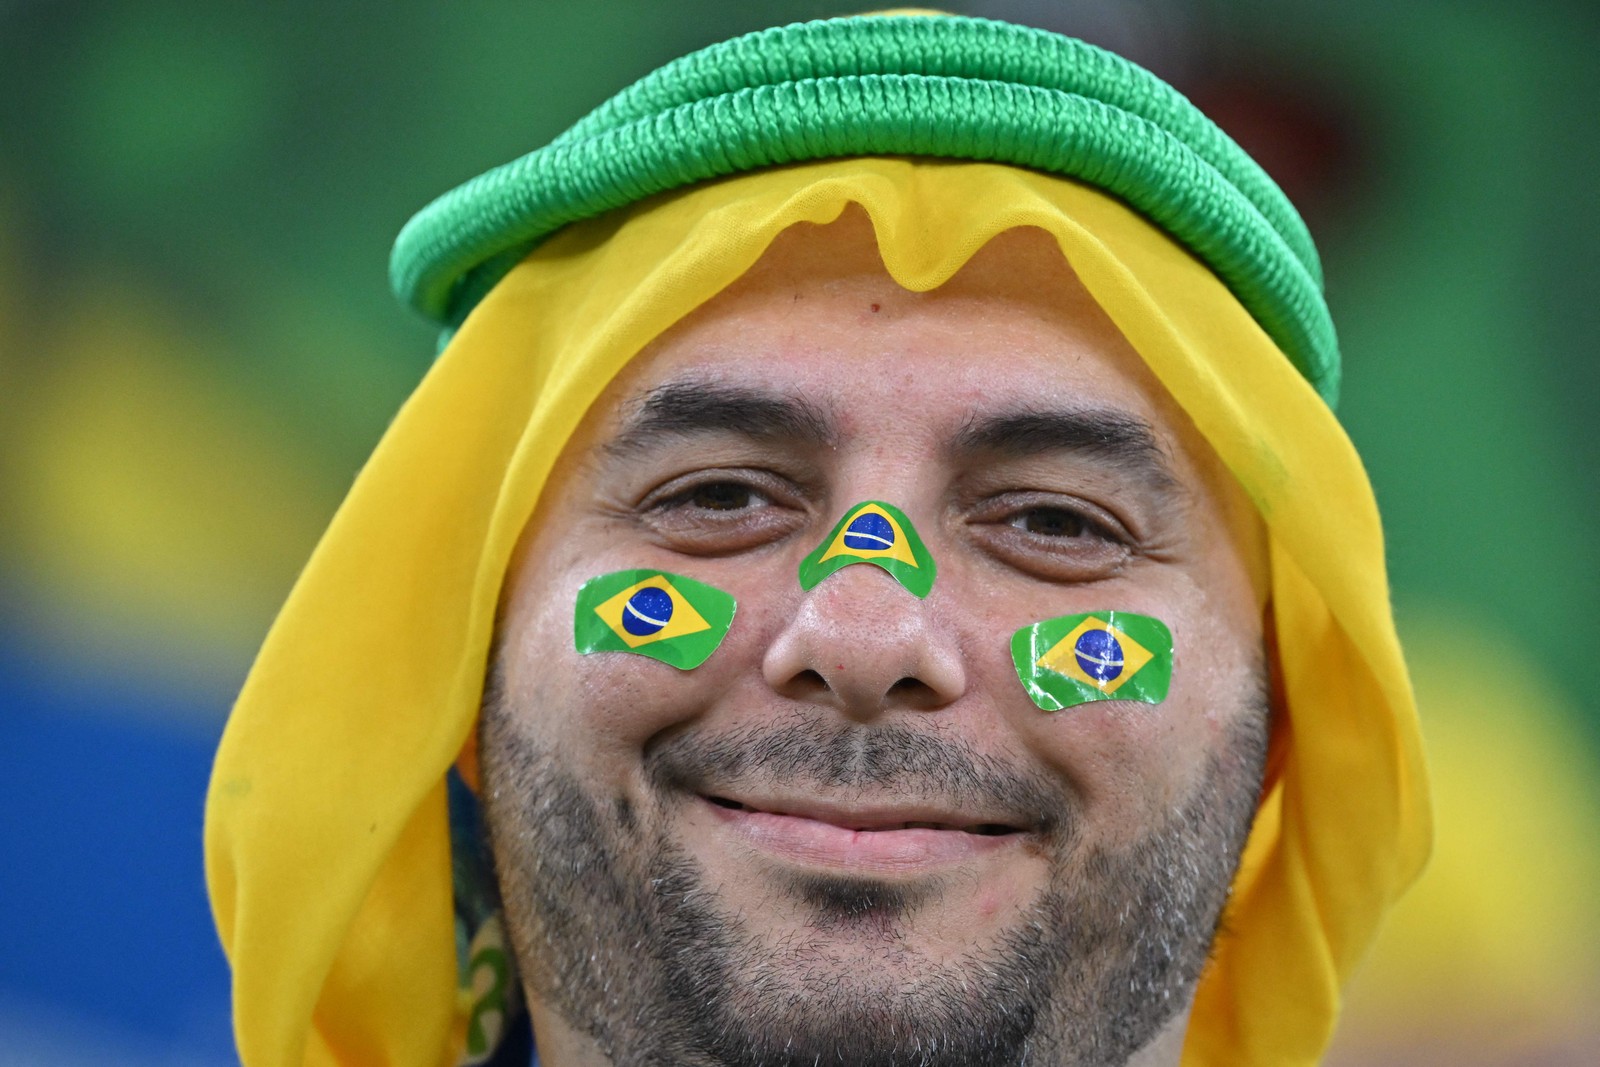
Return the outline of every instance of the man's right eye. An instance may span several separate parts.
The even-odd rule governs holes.
[[[803,527],[809,515],[802,496],[782,477],[763,470],[697,471],[658,485],[637,507],[638,518],[667,546],[690,554],[718,554],[746,550],[774,542]]]
[[[745,509],[757,504],[771,503],[766,497],[744,484],[728,481],[720,481],[694,487],[665,502],[666,506],[685,506],[714,511],[736,511]]]

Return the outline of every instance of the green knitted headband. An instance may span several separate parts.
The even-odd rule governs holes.
[[[660,68],[609,100],[547,146],[481,175],[436,200],[410,220],[398,236],[391,260],[391,285],[401,298],[452,331],[485,293],[533,247],[564,225],[688,184],[773,165],[860,155],[904,155],[999,162],[1034,169],[1096,186],[1124,201],[1185,246],[1220,278],[1330,405],[1336,403],[1341,366],[1314,245],[1294,207],[1252,159],[1179,93],[1137,65],[1091,45],[1041,30],[963,16],[868,16],[797,24],[754,33],[698,51]]]

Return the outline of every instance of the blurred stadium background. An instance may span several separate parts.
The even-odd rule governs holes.
[[[389,241],[410,212],[458,181],[541,143],[617,88],[668,58],[742,30],[845,11],[838,3],[632,0],[238,4],[0,0],[0,856],[0,1064],[221,1066],[232,1062],[226,969],[210,926],[201,877],[199,819],[210,754],[255,647],[344,489],[432,352],[431,330],[392,302],[384,277]],[[1397,610],[1413,661],[1437,776],[1439,835],[1434,864],[1361,972],[1331,1062],[1342,1064],[1591,1064],[1600,1062],[1600,665],[1594,607],[1599,590],[1600,199],[1599,10],[1585,2],[1219,0],[950,0],[946,8],[1059,28],[1132,55],[1187,91],[1261,159],[1305,210],[1323,249],[1348,369],[1341,416],[1370,466],[1386,516]]]

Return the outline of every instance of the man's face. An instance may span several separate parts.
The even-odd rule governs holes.
[[[948,284],[927,294],[901,290],[883,271],[865,218],[857,212],[832,225],[789,230],[745,277],[652,344],[612,386],[565,453],[522,543],[509,581],[481,736],[486,802],[505,907],[545,1062],[773,1064],[1121,1063],[1163,1031],[1178,1034],[1257,800],[1265,743],[1264,534],[1239,488],[1038,230],[1014,230],[992,241]],[[1170,626],[1176,649],[1170,696],[1159,706],[1112,700],[1046,714],[1028,699],[1009,656],[1010,635],[1038,620],[1106,608],[1154,616]],[[586,579],[631,567],[680,573],[732,593],[739,607],[727,639],[703,666],[687,672],[638,655],[574,652],[573,602]],[[886,500],[909,515],[939,567],[932,593],[919,600],[877,566],[848,566],[804,592],[796,568],[850,505]]]

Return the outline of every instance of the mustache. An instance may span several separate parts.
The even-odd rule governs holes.
[[[911,727],[900,723],[853,725],[817,715],[801,713],[774,724],[749,725],[710,735],[690,729],[668,735],[646,747],[643,769],[658,795],[686,792],[698,793],[769,783],[827,792],[841,799],[871,798],[939,802],[947,806],[1005,813],[1013,825],[1037,832],[1053,832],[1069,819],[1078,802],[1066,784],[973,747],[969,742],[932,729]]]

